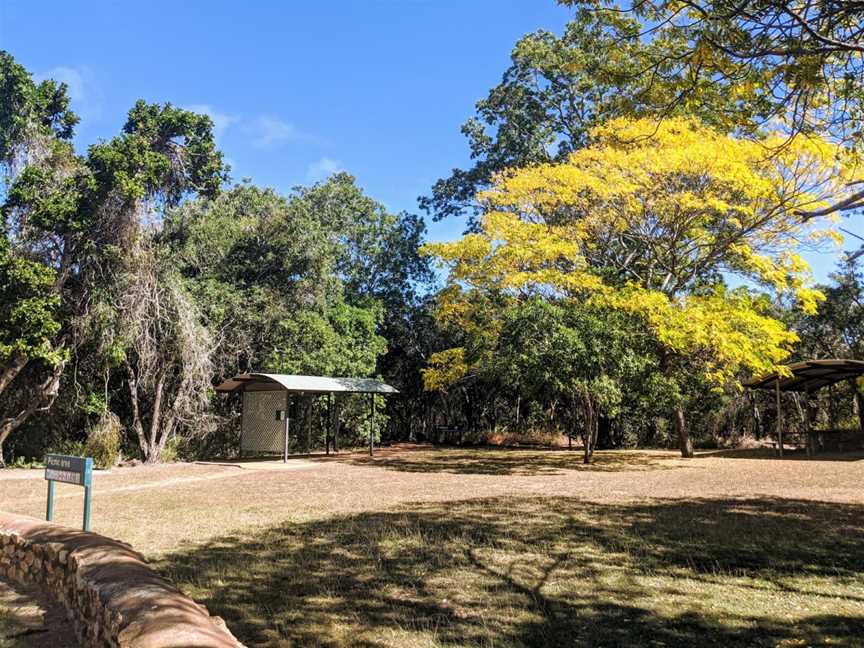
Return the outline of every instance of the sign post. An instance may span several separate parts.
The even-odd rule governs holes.
[[[84,457],[50,454],[45,456],[45,478],[48,482],[48,489],[46,513],[46,519],[52,522],[54,511],[55,482],[68,483],[84,487],[84,500],[83,527],[84,531],[90,531],[91,525],[92,479],[93,459],[89,457]]]

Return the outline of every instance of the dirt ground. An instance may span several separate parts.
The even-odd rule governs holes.
[[[686,461],[667,451],[599,451],[592,466],[581,465],[579,453],[562,450],[446,449],[401,447],[381,450],[371,459],[361,453],[293,459],[287,465],[177,464],[116,469],[94,475],[93,530],[130,543],[191,594],[226,618],[233,631],[250,645],[415,645],[419,646],[644,645],[864,645],[864,455],[777,458],[767,451],[714,451]],[[43,517],[46,487],[41,471],[0,471],[0,509]],[[65,525],[80,526],[82,490],[58,485],[55,519]]]
[[[599,451],[592,466],[583,466],[580,453],[561,450],[431,449],[420,446],[379,450],[373,459],[360,452],[327,459],[290,459],[288,470],[252,470],[231,465],[183,463],[115,469],[94,473],[93,531],[127,542],[151,559],[231,532],[288,521],[301,521],[346,513],[378,510],[408,502],[434,502],[494,497],[547,496],[576,497],[598,502],[651,498],[722,497],[769,497],[864,504],[864,456],[844,455],[809,460],[795,456],[778,461],[768,451],[708,452],[686,461],[670,451]],[[0,471],[0,510],[40,517],[45,515],[46,484],[41,469]],[[83,514],[83,490],[74,486],[57,483],[55,522],[79,528]]]
[[[10,584],[0,579],[0,648],[73,648],[77,645],[74,639],[74,631],[67,622],[63,607],[48,600],[37,588]]]
[[[373,459],[360,452],[332,458],[290,459],[288,470],[252,470],[231,465],[179,463],[155,466],[141,466],[94,472],[93,531],[127,542],[151,559],[231,532],[288,521],[302,521],[346,513],[380,510],[403,503],[435,502],[495,497],[542,496],[576,497],[598,502],[651,498],[728,497],[760,497],[864,504],[864,455],[842,455],[808,460],[798,455],[779,460],[766,451],[708,452],[686,461],[671,451],[600,451],[591,466],[583,466],[578,451],[499,449],[439,449],[403,447],[379,450]],[[46,488],[42,469],[0,471],[0,509],[44,518]],[[83,490],[75,486],[56,484],[55,522],[79,528],[83,514]]]

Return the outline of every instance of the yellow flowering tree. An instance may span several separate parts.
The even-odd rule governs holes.
[[[799,212],[816,210],[841,197],[853,172],[840,149],[822,140],[799,138],[789,142],[735,139],[685,118],[654,120],[621,118],[592,129],[590,145],[573,153],[565,163],[537,165],[500,174],[491,189],[479,195],[485,209],[480,231],[453,242],[427,245],[426,251],[448,267],[450,288],[441,294],[439,317],[471,326],[472,310],[466,296],[476,291],[521,296],[541,294],[553,299],[573,299],[627,312],[641,319],[656,341],[664,368],[671,374],[679,362],[697,363],[712,384],[734,384],[741,371],[760,373],[775,369],[788,355],[797,337],[770,314],[771,298],[753,288],[761,287],[794,302],[806,312],[814,312],[822,296],[813,286],[810,269],[799,253],[805,246],[818,246],[837,236],[825,222],[802,219]],[[449,350],[433,358],[425,375],[428,388],[438,388],[455,379],[463,365],[459,351]],[[683,456],[693,455],[681,404],[673,412]],[[740,284],[735,290],[728,287],[730,279]]]

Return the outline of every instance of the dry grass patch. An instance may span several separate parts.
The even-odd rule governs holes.
[[[672,467],[676,464],[668,462],[671,452],[628,451],[609,451],[596,453],[591,464],[584,464],[581,450],[505,448],[449,448],[445,450],[437,450],[422,446],[415,449],[400,449],[395,452],[387,450],[372,460],[367,456],[354,456],[349,463],[364,465],[372,464],[390,470],[404,472],[496,475],[500,476],[513,475],[531,476],[560,474],[566,471],[615,472],[634,470],[655,470]]]
[[[593,466],[583,467],[579,453],[539,449],[386,449],[371,459],[360,454],[302,461],[285,470],[261,471],[185,464],[119,470],[95,477],[94,526],[98,532],[132,543],[189,593],[226,618],[232,630],[250,646],[769,646],[864,646],[864,462],[861,455],[823,456],[818,460],[778,459],[760,452],[704,453],[690,461],[664,451],[602,451]],[[0,472],[0,509],[44,516],[45,484],[37,473]],[[56,508],[62,523],[80,525],[81,489],[61,489]]]
[[[622,504],[589,503],[561,497],[501,498],[409,506],[390,511],[339,516],[327,520],[279,525],[254,534],[225,537],[191,552],[168,556],[161,564],[163,570],[216,613],[225,617],[234,631],[252,645],[465,646],[750,646],[861,645],[864,629],[864,514],[862,506],[758,499],[665,501]]]

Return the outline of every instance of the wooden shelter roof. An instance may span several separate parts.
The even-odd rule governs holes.
[[[745,382],[744,386],[751,389],[758,389],[775,390],[779,380],[779,390],[783,392],[798,392],[811,393],[832,384],[864,375],[864,362],[850,359],[826,359],[822,360],[810,360],[787,365],[792,375],[780,376],[776,372]]]

